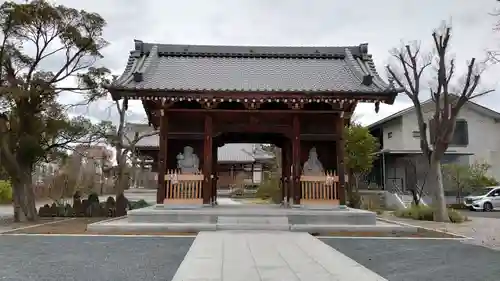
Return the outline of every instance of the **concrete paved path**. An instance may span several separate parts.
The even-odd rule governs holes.
[[[230,198],[224,197],[218,197],[217,199],[217,203],[220,205],[240,205],[243,203],[234,200]]]
[[[200,232],[188,252],[172,280],[177,281],[209,280],[214,281],[252,281],[256,280],[279,281],[283,280],[290,281],[335,281],[339,280],[346,281],[380,281],[387,280],[368,269],[336,250],[330,247],[314,237],[305,233],[273,232],[240,232],[223,231],[219,232]]]

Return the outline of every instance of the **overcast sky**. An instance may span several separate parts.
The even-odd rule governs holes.
[[[389,49],[400,46],[402,41],[421,40],[423,49],[430,49],[432,31],[444,20],[451,21],[453,25],[452,51],[461,70],[470,57],[484,58],[486,50],[500,46],[500,39],[491,31],[496,19],[488,14],[500,7],[494,0],[403,0],[353,0],[349,1],[325,0],[185,0],[181,1],[133,0],[56,0],[61,4],[101,14],[108,22],[104,37],[112,44],[104,50],[105,58],[102,63],[118,75],[122,72],[130,51],[133,47],[133,39],[139,39],[144,41],[175,44],[262,45],[327,46],[369,44],[369,51],[373,56],[379,72],[386,78],[384,67],[389,61]],[[375,114],[373,105],[363,104],[358,106],[356,113],[364,124],[371,123],[410,105],[401,95],[393,106],[382,106],[379,114]],[[500,111],[500,88],[497,84],[498,65],[489,68],[483,79],[485,87],[495,87],[498,91],[478,100],[481,104]],[[75,113],[88,115],[95,120],[113,118],[115,110],[108,102],[104,101],[85,109],[80,109]],[[141,104],[135,104],[129,117],[130,121],[146,120]]]

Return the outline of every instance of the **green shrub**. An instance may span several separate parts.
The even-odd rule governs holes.
[[[366,198],[360,196],[360,204],[361,202],[360,208],[366,210],[370,211],[375,212],[379,215],[383,214],[387,209],[382,207],[382,205],[379,198],[375,198],[372,196],[366,196]]]
[[[466,209],[470,209],[468,207],[463,204],[458,203],[454,203],[452,204],[448,204],[447,207],[453,209],[458,210],[462,209],[462,210]]]
[[[416,220],[433,221],[434,209],[428,206],[422,206],[413,205],[410,207],[405,209],[397,210],[394,214],[398,217],[406,218],[410,218]],[[448,213],[451,223],[460,223],[469,219],[464,215],[454,209],[448,209]]]
[[[268,179],[267,179],[259,186],[255,195],[258,198],[265,199],[263,200],[271,199],[271,202],[277,204],[281,203],[283,199],[282,197],[282,193],[279,186],[279,180],[277,179],[270,178]]]
[[[99,196],[97,193],[93,192],[89,194],[87,199],[89,203],[97,203],[98,205],[99,201],[100,203]]]
[[[132,209],[138,209],[150,206],[151,205],[144,200],[142,199],[138,201],[129,201],[129,208]]]
[[[0,204],[4,204],[11,203],[12,201],[12,187],[9,181],[0,180]]]

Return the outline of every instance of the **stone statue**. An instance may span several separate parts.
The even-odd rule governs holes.
[[[304,163],[302,174],[305,176],[320,176],[324,175],[324,170],[322,165],[318,158],[316,150],[316,148],[314,147],[310,149],[309,154],[308,160]]]
[[[195,153],[194,152],[193,148],[189,146],[187,146],[183,148],[183,153],[179,153],[177,156],[177,165],[178,169],[180,169],[182,174],[191,174],[198,173],[199,171],[199,159]]]

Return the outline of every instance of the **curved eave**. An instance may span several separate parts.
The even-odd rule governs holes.
[[[214,97],[218,95],[228,96],[232,93],[240,95],[244,94],[246,96],[269,94],[270,97],[286,97],[289,95],[301,96],[305,98],[320,96],[326,97],[330,96],[347,97],[353,98],[370,97],[392,104],[397,94],[403,92],[398,89],[393,89],[377,92],[340,91],[322,90],[296,90],[274,91],[252,91],[233,89],[153,89],[133,88],[112,86],[108,88],[114,100],[119,100],[125,96],[132,97],[135,99],[139,99],[146,96],[159,98],[190,94],[197,97],[209,96]]]

